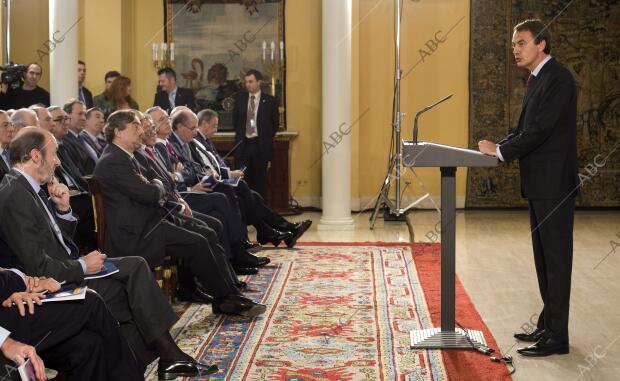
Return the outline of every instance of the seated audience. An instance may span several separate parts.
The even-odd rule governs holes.
[[[142,145],[141,138],[144,133],[139,120],[132,111],[117,111],[109,117],[104,132],[108,145],[97,164],[94,175],[102,187],[106,217],[106,252],[112,256],[123,256],[135,253],[143,255],[152,268],[161,265],[165,255],[180,259],[200,282],[207,293],[215,298],[212,307],[214,313],[238,314],[244,316],[256,316],[265,312],[266,307],[243,297],[236,284],[237,278],[230,269],[223,252],[214,248],[204,236],[177,226],[161,216],[161,208],[166,202],[166,191],[160,179],[147,180],[135,157],[135,153]]]
[[[55,302],[42,304],[41,300],[45,299],[44,291],[55,292],[60,289],[60,284],[52,278],[29,277],[17,270],[0,269],[0,300],[3,304],[0,308],[0,348],[4,358],[0,358],[0,368],[11,373],[8,379],[14,379],[18,374],[17,370],[10,372],[9,367],[12,361],[16,366],[22,364],[27,358],[33,363],[37,380],[45,380],[44,364],[62,374],[65,380],[99,380],[103,381],[116,380],[143,380],[143,374],[135,357],[121,333],[117,322],[111,314],[100,296],[93,292],[87,292],[84,300],[72,302]]]
[[[10,145],[10,157],[13,168],[0,184],[0,239],[0,266],[7,268],[18,268],[28,274],[50,277],[62,282],[73,283],[84,282],[104,299],[112,314],[120,324],[121,331],[139,360],[141,373],[145,370],[146,365],[159,356],[158,374],[160,378],[171,379],[177,376],[195,376],[215,369],[197,362],[179,349],[168,331],[178,319],[156,282],[145,260],[135,256],[107,259],[119,269],[117,273],[104,277],[85,281],[85,277],[102,271],[106,255],[94,250],[81,258],[71,237],[78,221],[73,215],[69,201],[69,189],[54,178],[54,168],[59,165],[56,142],[52,134],[40,128],[27,127],[18,132]],[[41,188],[47,183],[47,193]]]

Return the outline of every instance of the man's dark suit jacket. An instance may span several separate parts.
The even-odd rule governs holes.
[[[155,228],[161,223],[160,200],[163,196],[159,187],[140,178],[140,173],[135,168],[128,154],[114,144],[108,144],[103,153],[94,171],[94,177],[101,183],[104,202],[106,224],[105,245],[106,254],[115,257],[134,255],[143,256],[151,266],[161,265],[165,252],[165,243],[163,235],[154,233]]]
[[[0,180],[1,182],[4,177],[6,173],[7,174],[10,170],[10,169],[5,162],[4,159],[0,158]]]
[[[89,109],[93,107],[93,98],[92,94],[90,90],[83,86],[82,85],[82,89],[84,96],[84,98],[86,109]]]
[[[67,252],[53,232],[49,218],[43,207],[40,197],[35,193],[25,177],[13,169],[5,177],[0,185],[1,190],[0,195],[0,266],[7,268],[18,268],[32,276],[45,276],[69,283],[82,281],[84,277],[82,268],[76,257],[71,257]],[[64,241],[69,245],[77,225],[77,220],[69,221],[59,218],[55,218],[62,232]]]
[[[566,197],[572,192],[572,196],[576,196],[578,187],[576,129],[576,99],[577,95],[573,78],[570,71],[557,62],[555,58],[551,58],[541,69],[523,100],[523,106],[517,129],[499,144],[500,152],[506,163],[519,158],[522,196],[531,200],[542,199],[558,199]]]
[[[194,94],[192,90],[187,88],[178,87],[175,97],[175,106],[186,106],[193,110],[195,109],[195,103]],[[156,93],[153,106],[158,106],[170,113],[174,107],[170,104],[168,94],[166,91],[160,90]]]
[[[181,172],[186,186],[189,187],[193,186],[201,180],[205,173],[205,171],[199,157],[193,157],[197,155],[192,152],[192,148],[190,144],[190,156],[187,156],[185,151],[182,148],[183,143],[176,137],[174,133],[170,133],[168,140],[172,145],[176,155],[180,160],[184,168],[182,172]]]
[[[261,92],[258,108],[257,129],[260,151],[262,158],[266,161],[271,160],[273,149],[273,139],[277,131],[279,123],[278,105],[275,98],[268,94]],[[244,147],[244,141],[246,134],[246,122],[249,94],[246,92],[239,92],[235,98],[235,106],[233,112],[233,123],[235,130],[235,139],[236,143],[240,143],[235,150],[235,157],[239,163],[243,157]]]
[[[93,173],[96,164],[89,154],[79,136],[74,136],[72,132],[68,132],[66,136],[63,139],[64,144],[66,144],[70,154],[73,161],[78,167],[83,175],[89,175]]]

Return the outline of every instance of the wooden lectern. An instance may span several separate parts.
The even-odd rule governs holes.
[[[470,348],[476,345],[486,345],[483,333],[478,330],[455,328],[455,242],[456,192],[455,175],[457,167],[493,167],[498,165],[498,159],[481,153],[477,151],[438,144],[423,142],[404,141],[403,146],[403,166],[408,167],[439,167],[441,172],[441,327],[410,331],[411,348]]]

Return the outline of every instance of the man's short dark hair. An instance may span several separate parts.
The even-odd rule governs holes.
[[[85,106],[84,102],[78,99],[70,99],[68,102],[63,105],[63,109],[67,114],[71,114],[73,110],[74,105],[77,104],[81,104]]]
[[[80,64],[85,66],[85,62],[81,60],[78,60],[78,66]]]
[[[114,71],[109,71],[105,73],[104,80],[105,81],[109,78],[120,77],[121,75],[121,73],[117,71],[113,70]]]
[[[263,80],[263,76],[261,72],[255,69],[250,69],[245,73],[245,77],[253,75],[257,81],[261,81]]]
[[[207,123],[211,122],[212,118],[218,117],[218,113],[215,111],[211,109],[205,109],[200,111],[197,115],[198,119],[198,124],[200,125],[205,122]]]
[[[543,51],[547,54],[550,54],[551,50],[551,35],[548,27],[539,19],[529,19],[517,24],[514,28],[514,32],[530,31],[530,32],[534,38],[534,40],[537,45],[541,43],[542,40],[546,41],[546,45]]]
[[[108,117],[107,122],[103,130],[103,132],[105,139],[108,143],[112,143],[115,135],[114,131],[117,130],[122,131],[126,128],[127,124],[131,123],[135,120],[135,115],[132,111],[128,110],[119,110],[114,112]]]
[[[97,111],[102,113],[103,115],[103,111],[100,108],[95,106],[91,108],[86,111],[86,119],[90,119],[91,116]]]
[[[168,77],[171,77],[175,79],[176,81],[176,73],[173,68],[167,67],[165,67],[157,71],[158,76],[164,74]]]
[[[180,124],[184,124],[189,121],[189,114],[188,110],[182,110],[179,112],[177,112],[173,114],[172,121],[172,128],[175,132],[178,128],[179,123]]]
[[[40,150],[44,156],[45,154],[46,137],[44,130],[34,128],[22,134],[18,137],[12,140],[9,146],[10,157],[9,158],[12,165],[25,162],[31,159],[30,152],[34,149]]]

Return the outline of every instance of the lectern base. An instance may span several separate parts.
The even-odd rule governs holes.
[[[410,331],[410,345],[411,349],[429,349],[452,348],[471,348],[479,345],[486,346],[486,341],[481,330],[464,330],[456,327],[455,332],[442,332],[440,328],[430,328],[432,329],[414,330]]]

